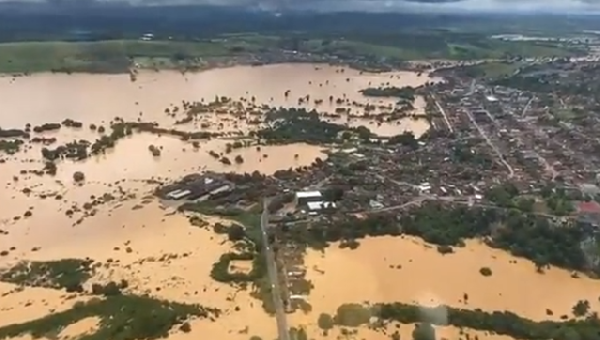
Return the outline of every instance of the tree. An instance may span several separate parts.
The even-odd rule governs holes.
[[[585,316],[588,312],[590,308],[590,306],[589,301],[585,300],[581,300],[576,303],[576,304],[572,309],[573,314],[577,317],[581,317]]]
[[[532,212],[534,207],[535,201],[535,200],[528,198],[522,198],[518,200],[517,206],[521,211],[528,212]]]
[[[415,325],[415,328],[412,333],[413,340],[436,340],[436,337],[435,330],[431,324],[426,323],[423,323]]]
[[[335,187],[331,187],[324,190],[322,193],[323,196],[326,201],[335,202],[340,201],[342,198],[344,194],[344,190],[342,187],[336,186]]]
[[[229,227],[227,232],[229,240],[233,242],[243,240],[246,235],[244,227],[241,226],[236,224],[234,224]]]
[[[73,178],[75,182],[80,182],[84,180],[85,178],[85,176],[83,172],[78,171],[73,174]]]
[[[481,267],[479,271],[482,276],[488,277],[492,275],[492,270],[488,267]]]
[[[401,134],[392,137],[388,140],[388,144],[395,145],[401,145],[413,148],[417,148],[418,146],[418,142],[415,136],[412,132],[407,131]]]
[[[361,125],[356,128],[356,132],[360,140],[368,140],[371,136],[371,131],[366,127]]]
[[[573,340],[581,340],[582,338],[580,334],[575,330],[571,328],[559,328],[559,330],[555,336],[556,339]]]
[[[308,336],[305,329],[304,328],[300,328],[297,333],[296,336],[296,340],[308,340]]]
[[[57,167],[55,163],[51,161],[47,161],[45,164],[44,171],[45,169],[46,173],[53,176],[56,175],[57,171]]]
[[[326,313],[321,313],[319,316],[318,320],[318,324],[320,328],[326,332],[334,327],[334,321],[332,316]]]

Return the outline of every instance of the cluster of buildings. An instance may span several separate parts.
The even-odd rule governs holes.
[[[220,194],[231,192],[234,188],[234,184],[228,181],[219,175],[211,173],[205,174],[191,174],[184,177],[178,182],[158,188],[156,193],[161,199],[168,200],[180,201],[184,200],[189,201],[200,201],[209,199]]]
[[[287,205],[283,215],[297,219],[325,218],[329,215],[358,214],[384,210],[402,209],[416,202],[433,199],[463,202],[476,202],[484,200],[486,190],[495,184],[514,182],[523,190],[533,190],[546,183],[560,182],[567,188],[583,192],[583,186],[594,186],[600,183],[600,138],[593,137],[600,119],[585,113],[585,108],[599,106],[588,96],[563,96],[558,93],[542,94],[459,77],[450,77],[448,81],[429,86],[427,101],[427,112],[432,124],[429,138],[419,140],[416,146],[386,143],[358,143],[348,149],[332,151],[323,164],[299,171],[292,170],[278,171],[273,178],[267,177],[252,181],[242,178],[234,179],[218,174],[198,174],[187,176],[178,183],[161,188],[159,196],[171,200],[198,200],[220,198],[230,203],[243,200],[252,201],[266,192],[271,194],[287,193],[293,196],[293,206]],[[574,68],[562,65],[560,69],[563,75],[581,80]],[[344,192],[342,199],[333,199],[326,194],[332,186]],[[597,79],[589,75],[594,68],[586,67],[586,80]],[[586,194],[587,198],[600,196],[600,189],[597,194]]]
[[[320,191],[314,190],[316,191],[300,191],[295,193],[295,199],[296,207],[300,209],[302,213],[308,214],[310,216],[314,216],[318,215],[321,211],[330,209],[334,209],[337,207],[335,202],[325,200],[325,199]]]

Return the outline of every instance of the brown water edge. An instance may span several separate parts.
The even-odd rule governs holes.
[[[412,237],[378,237],[361,240],[358,248],[354,250],[344,249],[332,245],[323,252],[309,251],[305,260],[308,272],[307,277],[315,286],[309,297],[313,310],[309,315],[298,314],[299,321],[315,322],[320,312],[335,314],[336,308],[345,303],[382,302],[400,302],[434,306],[442,304],[457,308],[476,309],[487,311],[509,311],[533,320],[560,320],[561,315],[572,315],[572,307],[580,300],[587,299],[590,303],[592,311],[600,311],[600,281],[586,277],[572,278],[570,272],[557,268],[548,269],[542,274],[537,273],[535,265],[528,260],[516,258],[501,250],[491,248],[475,240],[467,241],[465,248],[457,248],[454,254],[442,255],[432,246]],[[478,270],[483,267],[489,267],[493,273],[490,277],[483,277]],[[468,294],[468,302],[463,301],[464,294]],[[553,315],[547,315],[546,309],[552,310]]]

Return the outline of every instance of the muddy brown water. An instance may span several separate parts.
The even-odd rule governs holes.
[[[324,156],[322,147],[303,144],[263,147],[259,153],[255,148],[235,150],[230,157],[240,154],[246,161],[240,165],[225,166],[210,156],[207,151],[223,152],[228,140],[215,139],[203,142],[198,149],[176,138],[137,133],[118,142],[115,148],[106,154],[80,162],[60,161],[56,177],[19,174],[21,170],[32,170],[42,168],[40,145],[13,156],[0,155],[7,162],[0,165],[0,251],[12,249],[7,256],[0,257],[0,267],[25,259],[36,260],[90,257],[102,262],[113,260],[113,265],[93,279],[102,280],[125,278],[131,281],[133,290],[183,302],[197,302],[230,311],[218,322],[193,321],[193,333],[172,335],[184,339],[201,336],[208,338],[247,339],[252,335],[259,335],[265,339],[276,338],[275,320],[262,312],[260,304],[246,293],[214,282],[209,276],[212,265],[219,255],[231,249],[225,241],[209,231],[191,227],[186,218],[160,206],[157,202],[145,199],[153,188],[143,181],[153,178],[174,179],[186,174],[205,170],[272,173],[277,170],[306,165]],[[116,116],[128,121],[155,121],[166,128],[174,126],[175,119],[165,114],[165,107],[181,106],[182,101],[212,101],[216,95],[249,101],[254,95],[256,103],[273,106],[296,107],[298,97],[309,95],[311,99],[306,107],[332,112],[336,105],[329,105],[329,97],[344,97],[363,104],[388,105],[394,101],[382,99],[375,100],[364,97],[358,91],[366,87],[387,84],[398,86],[418,86],[432,79],[407,72],[384,74],[363,74],[354,70],[322,65],[285,64],[259,67],[236,67],[183,75],[173,72],[142,72],[135,83],[126,75],[67,75],[39,74],[22,78],[0,77],[0,92],[3,103],[0,124],[4,128],[22,128],[28,123],[33,126],[69,118],[84,123],[83,129],[66,129],[45,135],[63,142],[79,139],[95,140],[99,136],[87,127],[92,124],[107,126]],[[20,293],[12,293],[1,299],[9,307],[0,309],[0,325],[27,321],[57,310],[68,309],[75,301],[60,292],[29,288]],[[373,132],[392,135],[408,129],[418,135],[429,129],[422,121],[406,120],[399,123],[368,126]],[[87,211],[88,217],[77,221],[84,213],[83,204],[106,193],[116,196],[115,200]],[[221,131],[246,130],[249,126],[229,120],[224,122]],[[74,334],[94,328],[94,320],[88,320],[71,328]],[[186,254],[166,263],[146,260],[168,254]],[[73,183],[72,174],[76,171],[85,172],[86,182],[80,186]],[[149,144],[162,148],[162,156],[154,158],[148,150]],[[199,129],[199,121],[176,127],[191,132]],[[2,283],[0,289],[2,293],[14,290],[14,286]],[[417,99],[417,112],[424,107],[422,99]],[[76,210],[73,217],[67,217],[67,210]],[[132,248],[133,252],[124,252],[125,244]],[[323,104],[315,105],[314,99],[323,99]],[[287,90],[291,91],[287,100],[283,92]],[[235,306],[242,306],[241,311],[233,311]],[[155,290],[166,285],[169,289]],[[29,217],[24,216],[27,211],[33,214]]]

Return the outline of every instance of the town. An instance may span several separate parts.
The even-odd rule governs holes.
[[[272,177],[257,172],[245,175],[210,173],[189,175],[181,181],[157,189],[157,195],[168,201],[180,201],[179,210],[236,218],[260,213],[263,205],[269,216],[264,226],[266,251],[274,253],[277,287],[276,296],[287,313],[309,306],[310,283],[305,277],[303,254],[307,247],[321,248],[340,240],[340,247],[358,247],[363,236],[407,233],[420,236],[438,246],[439,253],[451,252],[463,236],[491,235],[490,223],[506,223],[516,231],[520,222],[558,227],[565,230],[575,227],[585,232],[581,242],[593,240],[600,225],[598,154],[600,139],[594,137],[598,118],[587,113],[599,109],[593,86],[600,75],[595,61],[550,60],[534,66],[521,65],[517,72],[496,79],[465,77],[465,69],[487,65],[460,65],[435,71],[446,80],[417,88],[416,93],[425,97],[427,118],[432,128],[418,139],[409,131],[392,137],[380,137],[363,130],[346,133],[330,145],[326,160],[318,159],[309,167],[277,171]],[[600,256],[594,252],[592,264],[563,258],[563,254],[536,255],[534,250],[522,250],[537,264],[540,271],[547,265],[560,265],[572,269],[596,271]],[[314,118],[280,121],[280,129],[292,123],[300,131],[308,124],[331,124]],[[286,143],[275,131],[278,127],[271,127],[263,142]],[[503,240],[494,238],[489,241],[492,246],[504,248]],[[561,83],[559,91],[546,77]],[[546,86],[552,90],[542,91],[535,86]],[[293,138],[311,139],[302,135]]]
[[[417,340],[598,340],[600,332],[598,285],[600,274],[600,135],[600,69],[598,21],[591,16],[423,16],[370,13],[273,13],[150,6],[145,9],[95,6],[89,15],[29,15],[1,16],[8,24],[0,34],[0,88],[4,98],[0,132],[0,197],[4,208],[0,214],[0,339],[179,339],[206,338],[244,340],[410,339]]]

